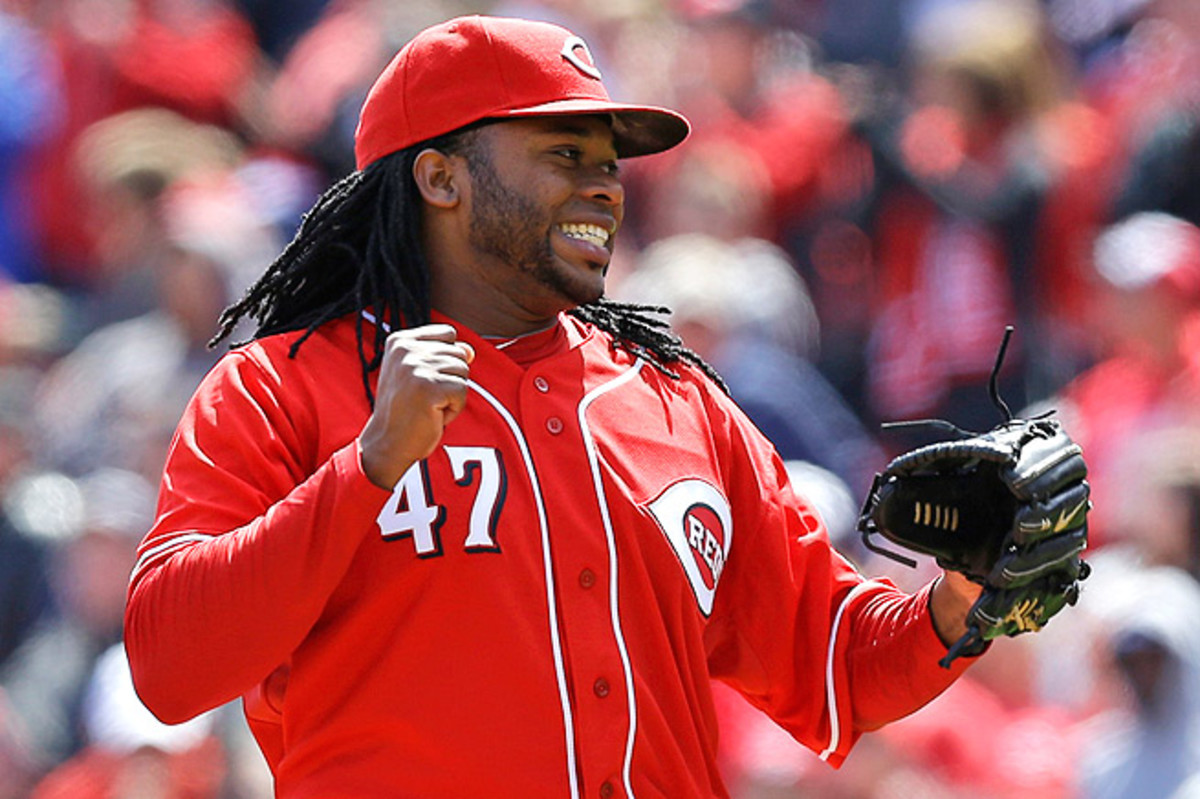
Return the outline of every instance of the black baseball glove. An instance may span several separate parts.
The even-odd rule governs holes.
[[[967,617],[968,632],[953,644],[941,664],[947,667],[958,656],[978,654],[996,637],[1038,630],[1067,605],[1073,605],[1090,570],[1081,557],[1087,543],[1086,518],[1090,505],[1087,469],[1079,446],[1064,432],[1058,421],[1043,417],[1026,420],[1011,418],[985,434],[958,432],[966,438],[929,444],[896,457],[876,478],[862,509],[858,527],[868,548],[914,566],[915,562],[874,544],[870,537],[877,533],[903,548],[935,557],[942,568],[960,572],[984,588]],[[1007,407],[996,397],[993,380],[993,397],[1009,417]]]

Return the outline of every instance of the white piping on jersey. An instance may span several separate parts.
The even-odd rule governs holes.
[[[534,336],[549,330],[558,323],[555,321],[539,329],[511,337],[503,336],[481,336],[484,340],[491,344],[494,349],[501,350],[510,346],[529,337]]]
[[[609,557],[610,585],[610,612],[613,629],[624,672],[629,718],[629,724],[622,775],[626,794],[630,799],[634,797],[631,781],[632,758],[637,724],[637,710],[631,663],[621,628],[618,592],[618,567],[615,538],[603,485],[595,443],[586,419],[586,412],[591,402],[601,395],[620,386],[635,377],[646,362],[640,358],[631,368],[612,380],[594,389],[584,396],[578,407],[578,418],[593,480],[593,484],[606,537]]]
[[[140,556],[133,569],[130,576],[131,584],[139,573],[153,562],[165,557],[179,549],[186,548],[193,544],[214,539],[217,535],[196,532],[175,535],[149,548]]]
[[[827,656],[825,681],[826,685],[827,706],[830,719],[830,740],[828,746],[819,755],[820,760],[825,761],[838,750],[842,738],[838,703],[834,678],[834,665],[839,631],[844,613],[857,598],[866,591],[883,587],[879,583],[868,580],[857,585],[850,591],[840,604],[833,620]]]
[[[547,521],[540,487],[526,440],[512,415],[497,399],[478,384],[468,378],[468,386],[486,400],[503,417],[519,447],[531,484],[537,508],[541,535],[551,637],[565,730],[571,796],[576,799],[580,796],[576,762],[573,715],[567,686],[557,614],[556,595]],[[631,771],[633,747],[636,730],[636,705],[631,665],[621,629],[617,596],[617,566],[614,534],[603,489],[594,442],[585,417],[586,409],[595,398],[635,377],[645,362],[640,358],[629,370],[611,381],[596,388],[583,397],[578,407],[578,416],[607,540],[610,571],[610,613],[624,673],[630,720],[623,771],[623,780],[627,795],[632,799]],[[377,324],[376,317],[364,310],[362,316],[373,324]],[[382,322],[383,330],[390,332],[390,326]],[[511,343],[502,341],[498,349]]]
[[[541,488],[525,438],[513,416],[492,394],[475,382],[468,378],[467,385],[492,406],[508,426],[519,448],[530,483],[537,510],[541,539],[551,640],[557,683],[565,730],[568,773],[571,797],[579,799],[580,795],[577,770],[573,716],[567,684],[557,611],[555,583],[550,548],[548,525]]]

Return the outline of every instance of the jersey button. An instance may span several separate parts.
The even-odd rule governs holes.
[[[533,381],[534,386],[540,393],[548,393],[550,388],[548,381],[543,376],[536,376]]]
[[[595,573],[590,568],[584,568],[579,575],[579,584],[585,589],[590,589],[595,585],[596,579]]]
[[[599,796],[603,799],[611,799],[615,793],[615,789],[613,785],[610,781],[604,781],[599,788]]]
[[[551,434],[558,435],[563,431],[564,427],[562,420],[557,417],[550,417],[546,422],[546,428]]]
[[[609,682],[605,678],[601,677],[596,680],[593,686],[593,689],[596,696],[600,698],[605,698],[610,694],[611,690]]]

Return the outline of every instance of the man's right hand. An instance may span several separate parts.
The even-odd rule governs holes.
[[[438,444],[445,428],[462,410],[466,403],[469,368],[475,352],[469,344],[457,341],[455,328],[443,323],[396,331],[387,338],[375,394],[375,407],[360,436],[363,469],[368,478],[377,486],[390,491],[412,464],[430,455]]]

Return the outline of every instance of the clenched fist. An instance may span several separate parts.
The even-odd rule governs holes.
[[[370,480],[379,487],[391,490],[411,465],[431,454],[440,440],[445,427],[461,412],[466,403],[469,366],[475,355],[469,344],[457,341],[454,328],[444,324],[432,324],[393,332],[387,339],[375,395],[375,407],[360,435],[363,469]]]

